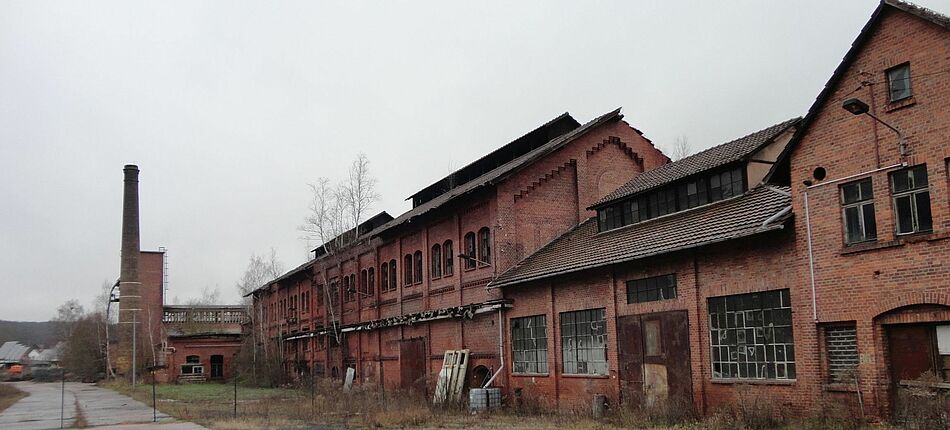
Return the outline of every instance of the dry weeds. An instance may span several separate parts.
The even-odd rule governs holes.
[[[28,396],[28,394],[7,383],[0,383],[0,412],[2,412],[23,398]]]

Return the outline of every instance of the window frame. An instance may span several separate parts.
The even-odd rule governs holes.
[[[877,241],[875,201],[873,191],[873,179],[869,177],[839,185],[839,194],[841,206],[842,222],[842,229],[844,236],[844,244],[851,245],[868,242]],[[848,209],[855,209],[857,212],[859,225],[862,235],[862,239],[852,241],[849,227],[848,214]],[[847,202],[847,188],[854,186],[858,193],[858,200]],[[870,207],[870,215],[873,228],[868,232],[866,207]],[[864,196],[864,190],[861,186],[867,182],[870,192],[870,196]]]
[[[465,252],[463,260],[465,261],[463,267],[465,271],[474,270],[477,266],[476,262],[477,258],[476,251],[477,253],[476,236],[475,232],[470,231],[465,234],[463,239],[464,241]]]
[[[367,289],[366,293],[369,298],[375,296],[376,285],[375,274],[375,267],[371,267],[367,269],[368,276]]]
[[[491,242],[491,230],[486,226],[479,229],[477,236],[478,246],[477,244],[478,260],[477,264],[480,266],[490,266],[491,264],[492,249]]]
[[[888,102],[893,103],[905,100],[913,97],[912,77],[910,65],[910,62],[905,62],[889,68],[885,70],[885,79],[887,83],[888,95]],[[892,79],[892,73],[900,71],[906,69],[906,78],[896,78],[899,79],[906,79],[906,95],[895,98],[895,90],[893,86],[894,79]]]
[[[765,291],[711,297],[707,297],[708,332],[710,343],[710,361],[713,381],[756,381],[784,383],[797,381],[799,363],[795,358],[794,313],[790,298],[790,289],[777,289]],[[764,365],[765,377],[757,377],[741,376],[740,368],[748,375],[750,368],[758,374],[758,364]],[[777,342],[775,329],[781,329],[780,335],[787,336],[788,342]],[[748,361],[749,356],[755,357],[760,355],[764,357],[763,361]],[[724,365],[730,369],[724,375],[722,370]],[[772,376],[768,371],[767,366],[772,366]],[[779,368],[783,370],[784,376],[779,376]],[[730,338],[734,338],[736,343],[730,343]],[[751,333],[752,339],[750,344],[748,338]],[[749,302],[754,306],[746,306]],[[779,360],[779,354],[783,359]]]
[[[672,300],[678,297],[676,273],[667,274],[629,280],[625,282],[627,300],[627,304],[631,304],[648,303],[658,301]],[[641,298],[641,295],[645,295],[653,291],[657,291],[657,298],[650,299],[646,297]],[[667,284],[660,285],[661,280]],[[668,292],[671,297],[665,297]]]
[[[609,340],[607,330],[607,321],[606,308],[594,308],[572,311],[560,312],[558,316],[559,334],[561,341],[561,372],[565,375],[592,377],[608,377],[610,373],[608,350]],[[588,338],[591,342],[591,346],[586,348],[578,345],[577,338]],[[602,351],[603,361],[592,359],[592,353],[598,350]],[[589,360],[581,361],[579,357],[584,349]],[[595,365],[603,363],[603,372],[599,372]],[[584,363],[586,372],[580,372],[580,363]],[[593,342],[599,336],[603,336],[603,342]],[[603,324],[599,330],[593,325],[598,322]],[[569,371],[568,367],[569,363],[574,363],[574,368]],[[585,327],[586,323],[590,324],[590,331]],[[587,320],[577,319],[581,317],[588,318]],[[574,360],[568,359],[572,355]]]
[[[442,249],[441,244],[437,243],[432,245],[430,249],[430,264],[429,271],[431,279],[440,279],[442,276]]]
[[[380,270],[380,292],[386,292],[390,290],[389,285],[389,262],[388,261],[381,263]]]
[[[511,339],[511,352],[512,374],[519,375],[549,375],[549,361],[547,327],[545,314],[511,318],[509,322]],[[535,331],[540,326],[543,337],[538,337]],[[534,355],[534,360],[528,360],[529,353]],[[529,343],[535,347],[527,348]],[[524,366],[519,371],[519,364]],[[534,372],[529,368],[534,365]],[[543,351],[543,360],[541,357]]]
[[[822,327],[822,346],[825,371],[825,381],[830,384],[854,384],[854,374],[847,378],[848,367],[857,372],[860,360],[860,350],[857,339],[857,329],[855,321],[848,323],[836,323]],[[853,347],[853,359],[839,356],[839,354],[845,354],[849,352],[845,347]],[[850,333],[833,333],[831,332],[846,332]],[[846,361],[850,363],[838,364]],[[848,339],[849,336],[854,340]]]
[[[443,277],[449,277],[453,275],[454,269],[453,240],[446,240],[442,245],[444,263],[443,268]]]
[[[421,250],[416,250],[413,254],[413,260],[414,264],[413,273],[413,277],[414,285],[421,284],[423,281],[425,276],[424,259],[423,254]]]
[[[931,233],[933,230],[933,216],[930,196],[929,179],[929,172],[927,171],[926,164],[920,164],[892,172],[889,176],[890,187],[892,195],[892,202],[894,214],[894,222],[895,234],[899,236],[904,236],[922,233]],[[922,170],[925,183],[919,186],[916,182],[909,188],[904,190],[898,191],[896,181],[900,174],[909,174],[912,181],[916,179],[913,174],[915,170]],[[899,200],[904,198],[908,199],[911,218],[910,218],[912,230],[903,232],[901,230],[901,212]],[[921,228],[920,223],[919,204],[918,199],[921,194],[926,194],[926,202],[929,219],[929,228]]]
[[[413,283],[413,256],[410,252],[403,257],[403,286],[411,286]]]
[[[398,274],[397,259],[391,259],[389,263],[390,263],[389,272],[389,291],[396,291],[398,288]]]

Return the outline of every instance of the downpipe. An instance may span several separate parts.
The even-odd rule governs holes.
[[[504,370],[505,366],[504,354],[503,341],[503,321],[502,316],[503,308],[498,308],[498,338],[499,354],[500,366],[496,372],[492,376],[481,388],[488,388],[500,373]]]

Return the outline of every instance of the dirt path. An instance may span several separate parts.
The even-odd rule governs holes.
[[[30,394],[0,414],[0,428],[15,430],[40,430],[61,428],[61,412],[65,428],[71,428],[76,421],[76,407],[77,402],[88,427],[115,429],[201,430],[205,428],[192,423],[180,422],[169,416],[158,412],[158,423],[152,423],[153,416],[152,408],[127,396],[89,384],[75,383],[65,383],[65,400],[62,396],[61,385],[57,383],[16,382],[15,387]],[[66,405],[61,411],[61,404]]]

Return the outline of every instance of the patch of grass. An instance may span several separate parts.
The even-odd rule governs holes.
[[[75,412],[75,418],[72,427],[81,429],[90,427],[81,408],[77,397],[74,404]]]
[[[23,398],[27,397],[28,393],[22,391],[10,384],[4,383],[0,383],[0,412],[2,412]]]

